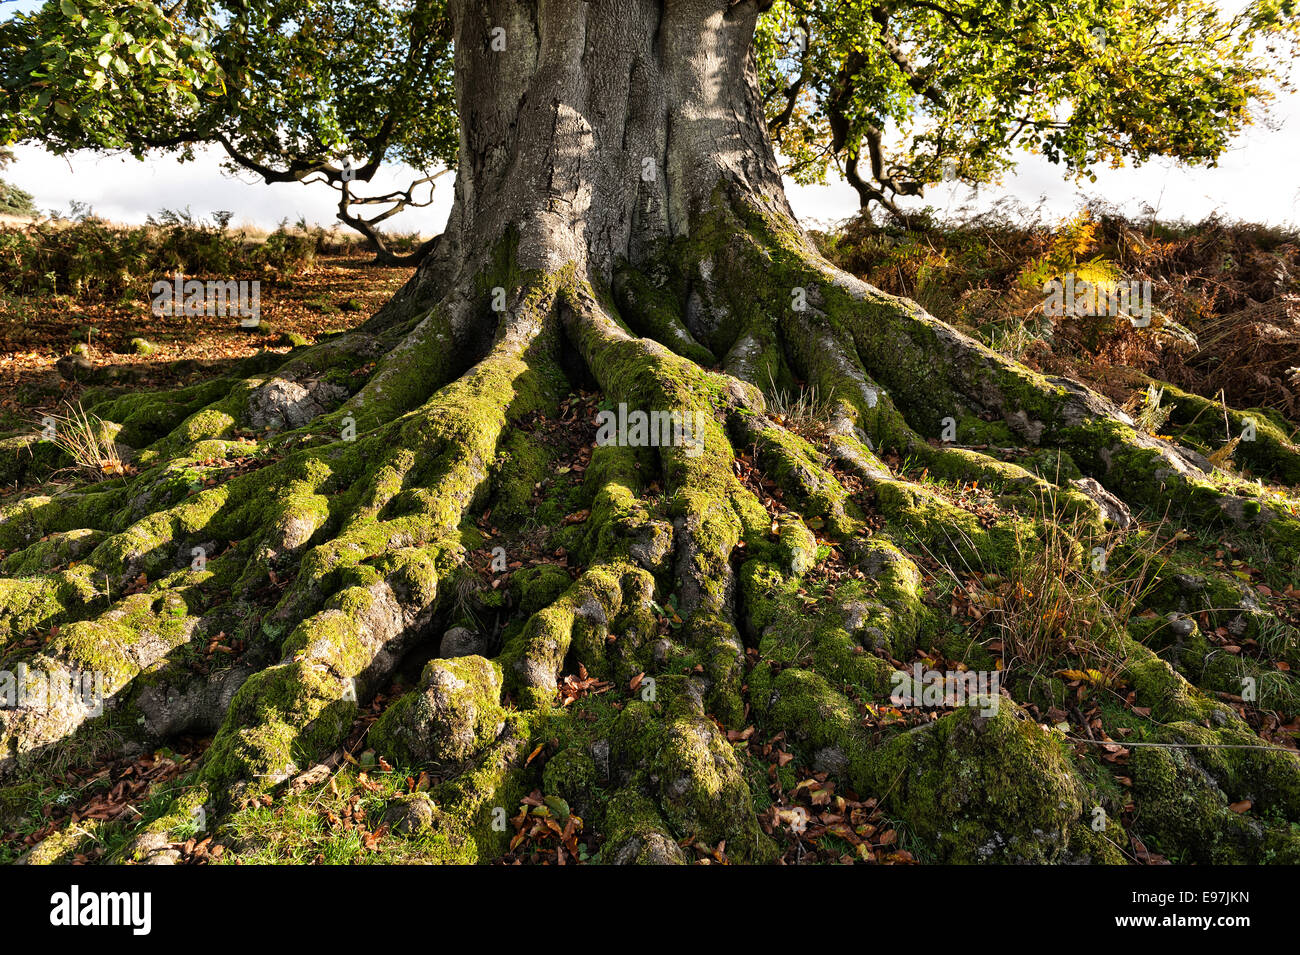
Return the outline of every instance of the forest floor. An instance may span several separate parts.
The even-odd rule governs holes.
[[[1149,379],[1165,381],[1212,401],[1268,410],[1295,442],[1300,414],[1300,243],[1283,232],[1212,224],[1180,231],[1089,217],[1052,231],[987,224],[948,230],[854,231],[819,238],[828,257],[887,291],[912,296],[934,314],[1034,368],[1079,379],[1138,412],[1148,407],[1158,427],[1161,399],[1149,396]],[[263,326],[250,333],[221,318],[161,318],[151,314],[146,299],[103,301],[66,294],[0,296],[0,433],[21,430],[95,386],[129,391],[176,388],[222,371],[263,349],[285,351],[359,324],[394,294],[412,270],[377,267],[359,255],[323,256],[298,274],[263,282]],[[326,775],[238,807],[218,841],[199,831],[176,847],[183,862],[419,862],[427,846],[393,832],[406,822],[391,809],[444,782],[416,768],[394,766],[366,742],[370,727],[417,679],[429,652],[405,663],[392,683],[360,711],[337,764]],[[161,750],[125,753],[110,739],[91,736],[76,759],[44,767],[38,787],[0,803],[0,862],[9,862],[55,833],[81,832],[68,861],[85,862],[111,857],[127,843],[131,821],[166,801],[212,740],[186,737]],[[888,794],[838,790],[832,774],[776,729],[721,727],[745,771],[764,832],[776,840],[782,862],[932,862],[925,845],[883,807]],[[1129,742],[1144,739],[1150,709],[1103,667],[1051,674],[1068,695],[1024,702],[1035,722],[1058,729],[1130,837],[1117,851],[1129,862],[1152,864],[1170,861],[1143,840],[1144,822],[1132,816]],[[1178,555],[1182,568],[1232,576],[1281,633],[1300,629],[1300,580],[1242,538],[1197,535],[1165,524],[1151,530],[1153,552]],[[1091,321],[1045,322],[1034,311],[1043,299],[1035,284],[1047,268],[1155,279],[1162,317],[1153,331]],[[995,617],[1036,609],[1010,581],[954,569],[923,550],[909,555],[921,567],[926,602],[947,632],[980,638],[995,655],[1000,649]],[[589,860],[600,850],[602,834],[540,787],[523,795],[504,823],[514,834],[500,863],[564,864]],[[553,461],[552,476],[535,488],[538,507],[575,502],[594,446],[598,394],[574,390],[553,416],[536,415],[527,428]],[[580,575],[563,548],[548,549],[525,527],[497,527],[490,509],[474,518],[485,543],[474,559],[487,589],[511,589],[513,579],[553,574],[567,582]],[[597,680],[581,669],[564,677],[555,705],[576,720],[602,722],[638,696],[640,676],[623,686]],[[1271,709],[1219,690],[1217,698],[1232,707],[1269,745],[1295,750],[1300,739],[1299,691],[1270,697]],[[1235,637],[1211,610],[1200,612],[1199,628],[1214,649],[1288,680],[1296,649]],[[837,586],[862,572],[839,561],[835,541],[818,536],[818,563],[798,593],[810,612],[831,605]],[[941,712],[855,699],[862,720],[881,729],[937,720]],[[785,510],[781,492],[741,453],[737,475],[777,521]],[[935,491],[978,513],[997,504],[977,485],[951,485],[930,479]],[[967,665],[931,648],[892,665],[958,671]],[[816,438],[816,403],[785,408],[792,429]],[[728,862],[727,847],[683,841],[687,857],[704,864]],[[69,375],[57,364],[75,348],[94,367],[90,374]],[[539,739],[528,758],[540,767],[559,749],[555,739]],[[214,639],[206,650],[210,666],[243,649]],[[506,574],[488,574],[494,547],[504,545],[512,559]],[[589,515],[576,504],[547,522],[580,526]],[[869,515],[872,503],[850,475],[836,474]],[[681,624],[672,605],[657,609],[664,634]],[[673,662],[684,674],[700,668],[689,658]],[[1247,815],[1253,806],[1238,802],[1230,811]],[[890,466],[907,473],[909,462],[892,460]]]
[[[13,430],[67,401],[76,401],[85,385],[61,376],[55,364],[76,346],[86,345],[86,355],[97,368],[96,381],[139,390],[180,387],[223,372],[239,360],[265,349],[287,351],[296,344],[311,343],[322,335],[351,328],[373,314],[412,275],[413,269],[376,267],[371,256],[359,250],[350,254],[321,256],[304,272],[283,278],[260,278],[262,325],[249,331],[230,318],[213,316],[160,316],[152,313],[147,296],[108,301],[64,295],[0,296],[0,432]],[[148,342],[155,350],[143,355],[131,344],[136,338]]]

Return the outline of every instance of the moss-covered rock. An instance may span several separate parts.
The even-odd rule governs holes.
[[[866,772],[876,791],[887,793],[886,804],[943,862],[970,863],[1006,862],[1041,863],[1062,861],[1069,850],[1071,830],[1083,811],[1081,785],[1059,743],[1009,700],[977,697],[970,703],[932,723],[899,735],[871,754]]]
[[[504,712],[500,704],[502,677],[498,665],[478,656],[469,656],[452,659],[435,659],[425,665],[419,689],[408,694],[389,707],[370,731],[370,744],[378,751],[404,764],[455,765],[475,756],[497,738],[504,725]]]
[[[610,802],[606,815],[605,839],[602,845],[599,860],[604,863],[619,865],[684,865],[687,861],[684,853],[669,831],[653,802],[635,791],[623,790],[616,794]]]
[[[1257,820],[1230,810],[1228,798],[1215,780],[1193,756],[1182,750],[1150,747],[1137,750],[1129,760],[1134,792],[1142,808],[1137,824],[1138,831],[1148,838],[1150,847],[1175,861],[1226,864],[1258,860],[1262,847],[1265,829]]]
[[[690,705],[686,696],[679,706],[670,707],[671,717],[661,718],[650,704],[640,701],[630,704],[619,719],[611,745],[611,759],[618,765],[632,768],[632,781],[639,783],[654,799],[665,822],[681,837],[690,836],[711,847],[726,841],[728,854],[740,861],[766,861],[774,857],[775,847],[759,828],[750,790],[735,751],[711,719],[697,713],[698,701]]]

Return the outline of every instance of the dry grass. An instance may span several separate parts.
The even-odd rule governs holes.
[[[822,394],[815,385],[795,391],[790,391],[780,388],[772,377],[769,369],[769,387],[765,391],[768,414],[781,425],[807,439],[814,441],[824,435],[830,421],[834,398],[833,394]]]
[[[1127,219],[1096,203],[1082,214],[1050,226],[1021,210],[997,211],[968,221],[940,222],[917,217],[911,228],[851,222],[838,232],[817,237],[828,258],[887,292],[913,298],[939,318],[982,336],[986,342],[1042,371],[1079,378],[1107,390],[1095,376],[1109,368],[1127,367],[1210,398],[1223,391],[1230,406],[1272,408],[1293,419],[1300,415],[1300,232],[1230,221],[1212,217],[1196,224]],[[1079,276],[1152,282],[1154,317],[1150,327],[1136,328],[1129,321],[1106,316],[1044,318],[1040,280],[1065,270]],[[1126,395],[1107,392],[1120,403]]]
[[[1082,518],[1062,519],[1051,495],[1041,497],[1032,535],[1028,528],[1017,533],[1018,548],[1024,559],[1012,579],[977,567],[957,568],[943,558],[934,560],[973,605],[991,649],[1000,650],[1003,671],[1033,680],[1074,660],[1092,672],[1093,683],[1120,669],[1119,639],[1153,587],[1153,565],[1160,551],[1156,532],[1113,532],[1098,538]]]
[[[109,428],[103,420],[84,411],[79,404],[75,408],[69,407],[65,413],[54,413],[46,416],[38,423],[38,428],[50,441],[72,458],[75,466],[95,480],[105,480],[123,475],[127,472]]]

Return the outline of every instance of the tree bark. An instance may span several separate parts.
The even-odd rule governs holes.
[[[508,232],[514,234],[522,269],[573,267],[593,281],[609,283],[618,262],[644,263],[664,241],[690,234],[692,220],[711,207],[718,194],[746,201],[793,221],[768,137],[751,55],[757,8],[753,2],[622,0],[592,4],[499,2],[458,4],[456,16],[456,76],[462,139],[454,202],[441,248],[390,309],[407,315],[436,301],[452,275],[477,272]]]

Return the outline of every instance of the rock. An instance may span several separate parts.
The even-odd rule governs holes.
[[[590,744],[589,751],[595,764],[596,770],[600,779],[608,779],[610,775],[610,742],[606,739],[599,739]]]
[[[93,375],[94,365],[83,354],[71,354],[59,359],[56,363],[56,368],[61,377],[70,381],[83,381],[88,379]]]
[[[384,822],[390,826],[393,832],[403,835],[419,834],[432,828],[435,819],[436,807],[431,797],[426,792],[418,792],[407,795],[398,796],[390,803],[385,813]]]
[[[1047,425],[1042,421],[1033,419],[1022,409],[1006,415],[1006,421],[1013,431],[1022,436],[1032,445],[1039,445]]]
[[[502,678],[500,667],[478,655],[451,659],[433,659],[424,667],[419,689],[405,695],[390,707],[370,731],[369,741],[377,753],[402,762],[440,764],[460,763],[476,755],[498,738],[504,725],[504,711],[500,705]]]
[[[1141,798],[1143,809],[1143,834],[1154,836],[1158,844],[1180,846],[1189,861],[1205,864],[1239,864],[1243,862],[1260,862],[1265,834],[1258,820],[1229,809],[1230,799],[1192,751],[1151,747],[1134,750],[1130,758],[1129,768],[1133,782],[1133,792]]]
[[[487,656],[490,650],[490,639],[464,627],[454,627],[446,632],[441,639],[439,650],[439,656],[443,658],[452,658],[470,656]]]
[[[833,746],[827,746],[815,752],[813,758],[813,768],[815,772],[823,772],[838,776],[843,775],[848,768],[848,761],[846,756],[840,748]]]
[[[1081,818],[1083,786],[1055,740],[1008,698],[978,697],[934,722],[902,733],[870,753],[867,782],[889,793],[887,810],[901,817],[922,841],[934,847],[939,861],[951,863],[1042,863],[1062,861],[1067,855],[1071,828]]]
[[[1133,521],[1132,513],[1125,503],[1105,489],[1099,482],[1091,478],[1082,478],[1070,480],[1070,485],[1097,503],[1106,519],[1121,529],[1126,529],[1132,525]]]
[[[863,627],[871,616],[871,608],[863,599],[845,601],[840,608],[843,615],[843,624],[846,630],[852,633]]]
[[[165,833],[155,831],[146,833],[133,840],[127,855],[141,864],[150,865],[175,865],[181,863],[181,853],[175,849]]]
[[[654,573],[663,569],[672,552],[673,531],[672,525],[664,521],[650,520],[642,523],[635,528],[630,535],[629,554],[640,566]]]
[[[782,565],[787,572],[796,576],[802,575],[815,565],[818,545],[815,537],[802,520],[789,511],[778,518],[778,551]]]
[[[615,865],[685,865],[687,861],[683,851],[672,837],[662,832],[651,831],[644,834],[634,835],[617,848],[610,856],[611,863]]]
[[[291,381],[276,377],[256,390],[249,400],[249,423],[254,427],[278,430],[300,428],[318,416],[332,409],[348,397],[347,388],[321,380]]]
[[[320,784],[328,780],[333,770],[332,766],[328,763],[319,763],[296,776],[289,782],[289,790],[296,793]]]
[[[607,837],[601,852],[602,861],[618,865],[684,865],[687,861],[685,854],[673,837],[651,801],[636,791],[622,790],[610,802],[606,815]]]
[[[137,355],[148,356],[157,352],[157,347],[145,339],[137,337],[132,339],[130,343],[133,353]]]

